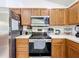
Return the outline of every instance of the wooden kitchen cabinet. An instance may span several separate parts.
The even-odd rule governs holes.
[[[30,25],[31,23],[31,18],[29,17],[34,16],[48,16],[49,14],[49,10],[48,9],[40,8],[22,8],[21,11],[21,24],[24,25]]]
[[[11,11],[18,15],[22,14],[21,13],[21,9],[19,8],[10,8]]]
[[[69,8],[69,24],[73,24],[74,25],[79,24],[79,2],[77,2],[77,3]]]
[[[40,8],[32,8],[32,16],[40,16]]]
[[[42,8],[40,12],[41,14],[41,16],[49,16],[49,9],[44,9]]]
[[[29,40],[24,38],[17,38],[16,41],[16,58],[28,58],[29,56]]]
[[[68,58],[79,58],[79,51],[77,50],[76,52],[76,48],[75,48],[71,46],[72,47],[68,47]]]
[[[66,46],[65,45],[65,39],[52,39],[52,43],[50,44],[52,44],[51,49],[52,53],[51,51],[51,57],[54,58],[62,58],[66,57],[65,50]]]
[[[67,56],[69,58],[79,58],[79,44],[70,40],[67,40],[67,53],[68,51]]]
[[[31,20],[30,19],[31,16],[50,16],[50,22],[49,22],[51,26],[56,25],[68,25],[69,20],[68,16],[69,18],[68,13],[69,11],[66,9],[53,9],[39,8],[28,8],[24,9],[25,8],[21,9],[21,24],[24,25],[30,25]]]
[[[51,26],[55,25],[59,26],[57,25],[67,25],[68,23],[68,10],[66,9],[51,9],[50,12],[50,24]]]
[[[78,10],[77,9],[78,12],[78,25],[79,23],[79,0],[78,3],[78,8],[77,6]]]
[[[22,8],[21,11],[21,24],[24,25],[30,25],[31,21],[30,19],[31,15],[31,9],[29,8],[25,8],[27,9]]]
[[[10,20],[13,19],[18,20],[16,21],[20,21],[20,15],[19,17],[20,13],[18,11],[16,14],[16,11],[20,10],[16,8],[11,8],[9,11],[10,17],[9,15]]]
[[[32,16],[49,16],[49,10],[45,8],[32,8]]]

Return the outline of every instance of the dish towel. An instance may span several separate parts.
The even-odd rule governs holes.
[[[44,49],[45,47],[45,40],[38,40],[34,41],[34,49]]]

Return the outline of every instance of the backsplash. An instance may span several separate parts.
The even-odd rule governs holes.
[[[58,29],[60,32],[58,35],[72,35],[74,36],[76,32],[75,30],[75,26],[77,25],[68,25],[64,26],[54,26],[49,28],[53,28],[54,30],[55,31],[51,34],[56,35],[57,35],[56,33]]]
[[[49,28],[53,28],[55,30],[50,34],[57,35],[63,35],[63,31],[64,33],[63,28],[65,26],[54,26]]]
[[[76,25],[71,25],[72,29],[72,36],[75,36],[76,33],[75,28]]]
[[[62,34],[68,35],[72,35],[73,27],[74,26],[69,25],[71,26],[66,25],[68,26],[64,26],[63,31],[64,29],[64,33]]]
[[[55,35],[73,35],[74,36],[76,32],[75,30],[75,26],[77,25],[68,25],[64,26],[51,26],[53,27],[49,26],[48,28],[52,28],[53,30],[53,32],[52,30],[50,34]],[[31,31],[36,32],[38,31],[36,30],[41,28],[39,27],[32,27],[33,30]],[[25,31],[29,31],[27,28],[27,26],[23,26],[23,30]],[[43,33],[44,31],[47,32],[47,28],[43,27]]]
[[[48,27],[32,27],[32,32],[47,32],[48,31]]]

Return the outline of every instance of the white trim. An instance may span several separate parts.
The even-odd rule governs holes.
[[[79,1],[79,0],[76,0],[68,6],[66,7],[68,8],[72,6],[74,4]]]
[[[33,6],[29,4],[25,4],[25,5],[28,5],[28,7],[27,6],[21,5],[21,3],[17,4],[17,3],[14,3],[14,2],[11,4],[11,3],[9,3],[9,1],[8,2],[6,2],[6,6],[2,6],[6,8],[47,8],[47,9],[52,9],[53,8],[54,9],[54,8],[68,8],[77,2],[78,2],[79,0],[74,0],[71,4],[68,5],[68,6],[60,5],[61,4],[51,3],[51,2],[49,2],[50,5],[49,6],[46,5],[41,7],[39,5],[38,6],[36,6],[37,5],[37,3],[36,4],[33,4]],[[47,3],[47,0],[45,4]],[[53,6],[53,4],[56,6]],[[13,2],[11,1],[11,2]],[[51,4],[50,3],[51,3]],[[30,6],[29,5],[30,5]],[[0,6],[1,7],[1,6]],[[53,7],[52,6],[53,6]]]

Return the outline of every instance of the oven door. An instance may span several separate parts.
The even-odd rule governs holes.
[[[50,42],[46,42],[45,47],[44,49],[34,49],[34,44],[35,43],[31,42],[29,44],[29,56],[51,56],[51,43]]]

